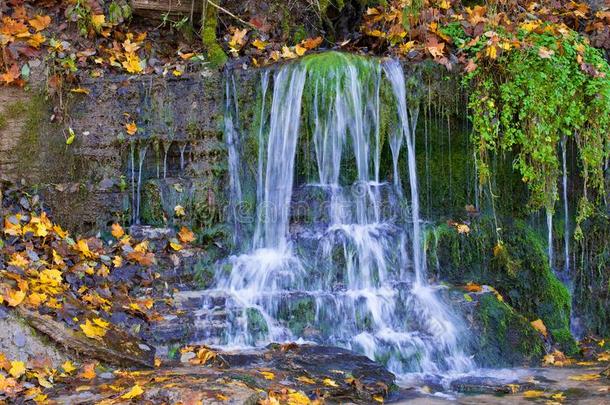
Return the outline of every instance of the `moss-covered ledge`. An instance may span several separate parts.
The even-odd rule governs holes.
[[[440,279],[456,285],[462,285],[470,282],[490,285],[497,289],[509,306],[531,321],[541,318],[549,331],[554,343],[567,353],[573,354],[577,348],[570,331],[571,298],[567,289],[552,272],[549,266],[541,237],[528,224],[519,220],[504,226],[502,232],[504,236],[502,248],[496,248],[495,229],[492,219],[484,217],[473,222],[469,234],[459,234],[455,228],[442,224],[429,231],[427,243],[429,267],[432,274],[435,270]]]

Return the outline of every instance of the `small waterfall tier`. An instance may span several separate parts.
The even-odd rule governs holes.
[[[402,67],[397,61],[372,59],[336,53],[326,53],[308,57],[270,72],[263,72],[257,107],[256,128],[241,129],[234,78],[230,76],[227,82],[226,136],[229,153],[231,204],[238,252],[218,266],[214,288],[203,292],[200,340],[205,343],[228,346],[261,346],[270,342],[305,341],[342,346],[362,353],[385,364],[396,373],[421,372],[466,371],[474,366],[464,352],[465,342],[461,321],[442,299],[442,287],[428,284],[423,247],[415,153],[415,131],[418,115],[418,103],[409,90]],[[257,202],[249,217],[242,208],[243,199]]]

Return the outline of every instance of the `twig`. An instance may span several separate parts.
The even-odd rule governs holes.
[[[259,31],[259,29],[255,26],[248,22],[247,22],[234,14],[228,10],[213,2],[209,0],[204,0],[204,4],[206,2],[208,3],[219,10],[227,14],[233,18],[237,20],[243,24],[248,26],[253,29],[257,31]]]

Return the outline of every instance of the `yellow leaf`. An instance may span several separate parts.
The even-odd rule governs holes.
[[[47,296],[46,294],[36,293],[32,293],[27,297],[28,299],[28,303],[33,306],[35,307],[39,307],[42,303],[46,301],[48,297]]]
[[[528,32],[530,32],[534,30],[540,26],[540,21],[527,21],[529,22],[525,22],[520,25],[520,28]]]
[[[221,401],[228,401],[230,398],[227,396],[221,393],[217,393],[216,396],[217,399]]]
[[[281,57],[285,59],[293,59],[297,57],[297,55],[293,52],[287,46],[283,46],[282,51]]]
[[[99,32],[105,22],[105,15],[101,14],[95,14],[91,16],[91,23],[95,30]]]
[[[82,253],[82,255],[86,258],[95,258],[96,256],[95,254],[90,251],[87,241],[83,239],[80,239],[76,244],[74,248],[78,251]]]
[[[136,385],[132,387],[130,391],[126,393],[121,396],[121,399],[132,399],[138,397],[144,393],[144,390],[140,386],[136,384]]]
[[[288,394],[287,403],[291,405],[307,405],[312,404],[312,402],[303,392],[297,391],[293,391]]]
[[[100,326],[95,323],[92,323],[88,318],[84,324],[79,325],[80,327],[87,337],[100,340],[106,333],[106,329]]]
[[[562,401],[566,399],[566,396],[561,392],[554,394],[550,397],[553,399],[557,401]]]
[[[610,362],[610,352],[606,351],[605,353],[598,354],[597,361],[604,362]]]
[[[458,224],[456,227],[457,232],[460,234],[468,234],[470,231],[470,229],[468,225],[464,224]]]
[[[299,376],[296,380],[303,383],[308,384],[310,385],[315,384],[315,380],[312,379],[306,376]]]
[[[180,241],[184,243],[189,243],[194,241],[195,237],[194,233],[187,228],[183,226],[178,234]]]
[[[28,266],[29,262],[29,261],[25,256],[25,254],[19,253],[13,253],[10,257],[11,260],[8,263],[9,265],[17,267],[24,269]]]
[[[106,329],[110,326],[109,322],[102,320],[104,319],[98,318],[93,319],[93,321],[96,325],[102,328]]]
[[[155,356],[154,363],[155,367],[159,368],[162,364],[162,362],[160,358],[156,357]]]
[[[596,380],[600,378],[600,374],[581,374],[579,375],[573,375],[568,377],[568,379],[576,381],[589,381]]]
[[[138,129],[138,128],[135,122],[134,123],[133,121],[126,124],[125,123],[125,128],[128,134],[130,135],[134,135],[137,133]],[[114,224],[113,226],[113,231],[114,229]]]
[[[373,396],[373,398],[376,402],[383,403],[384,403],[384,397],[380,395],[377,395]]]
[[[91,90],[80,87],[77,87],[79,88],[74,88],[70,90],[71,92],[76,93],[85,94],[89,94]]]
[[[38,49],[46,40],[45,36],[39,33],[35,33],[28,39],[27,43],[34,48]]]
[[[260,50],[264,50],[267,47],[268,43],[259,39],[257,39],[253,41],[252,45],[258,49]]]
[[[183,217],[187,214],[185,214],[185,209],[180,205],[178,205],[174,207],[174,212],[176,217]]]
[[[486,48],[486,56],[491,59],[496,59],[497,57],[497,49],[495,45],[491,45]]]
[[[112,261],[115,268],[121,267],[122,265],[123,259],[119,256],[115,256]]]
[[[446,10],[450,8],[451,6],[450,2],[446,0],[442,0],[440,4],[440,8]]]
[[[531,322],[531,326],[539,332],[545,337],[547,337],[548,334],[547,329],[545,325],[541,319],[537,319],[537,320]]]
[[[307,51],[307,49],[306,48],[302,46],[297,44],[295,47],[295,51],[298,56],[303,56]]]
[[[12,361],[10,370],[8,371],[11,376],[17,379],[21,377],[25,372],[26,370],[24,362],[20,361]]]
[[[125,233],[122,227],[118,223],[114,223],[111,227],[111,232],[112,236],[116,238],[116,239],[120,239]]]
[[[522,393],[525,398],[538,398],[546,396],[544,391],[536,390],[528,390]]]
[[[130,53],[126,54],[126,60],[122,62],[122,66],[130,73],[142,73],[143,70],[141,65],[141,61],[139,57],[136,53]]]
[[[45,15],[45,16],[38,15],[28,21],[30,25],[33,28],[38,32],[43,30],[49,26],[51,22],[51,18],[50,17]]]
[[[333,380],[329,378],[325,378],[323,381],[323,384],[327,386],[334,387],[338,387],[338,384]]]
[[[61,366],[65,373],[70,374],[74,371],[76,370],[76,368],[71,361],[68,360],[61,365],[63,366]]]
[[[260,375],[261,373],[265,379],[269,380],[273,380],[275,378],[275,374],[271,372],[267,371],[259,371]]]
[[[21,304],[25,298],[26,294],[26,292],[21,290],[9,290],[4,298],[5,298],[9,306],[14,307],[15,307]]]

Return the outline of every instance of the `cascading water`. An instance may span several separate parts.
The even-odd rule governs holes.
[[[225,271],[217,271],[216,288],[208,292],[207,309],[212,311],[221,299],[227,309],[227,327],[224,335],[215,339],[207,336],[206,343],[224,345],[262,345],[273,341],[304,340],[347,347],[384,362],[396,373],[419,372],[466,371],[474,366],[462,350],[463,341],[459,322],[439,296],[440,288],[428,284],[423,248],[415,154],[415,131],[418,109],[408,106],[404,72],[398,62],[369,59],[335,53],[307,57],[298,63],[281,67],[273,76],[273,91],[270,111],[265,101],[270,79],[265,72],[262,79],[261,127],[258,132],[258,155],[256,183],[257,215],[250,252],[229,258]],[[388,140],[392,161],[393,181],[380,181],[384,134],[389,131]],[[299,174],[297,156],[312,156],[317,168],[310,176]],[[400,180],[400,152],[405,143],[409,188],[403,192]],[[231,185],[242,184],[237,155],[230,156]],[[395,105],[382,105],[380,91],[383,85],[393,97]],[[381,129],[382,107],[397,121]],[[227,140],[236,144],[237,131],[231,123],[227,123]],[[302,207],[308,215],[305,221],[297,214]]]

